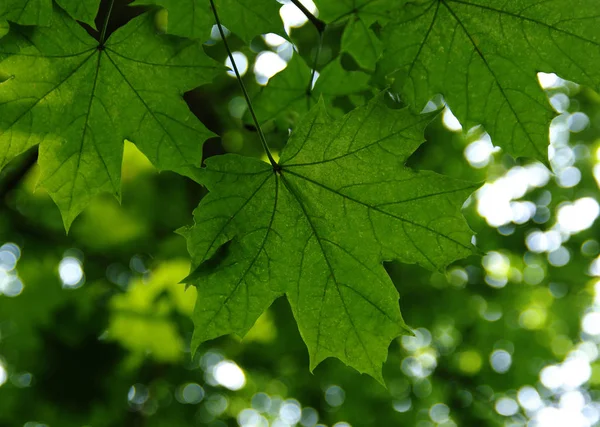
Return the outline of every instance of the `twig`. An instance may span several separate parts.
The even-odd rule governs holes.
[[[307,18],[315,27],[320,34],[324,32],[326,28],[325,22],[321,20],[314,15],[298,0],[290,0],[294,5],[300,9]]]

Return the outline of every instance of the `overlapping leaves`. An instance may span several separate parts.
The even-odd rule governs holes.
[[[483,124],[496,143],[515,156],[527,156],[547,161],[548,127],[553,113],[537,80],[537,71],[554,72],[565,78],[600,89],[600,55],[594,53],[600,49],[600,16],[596,2],[585,0],[568,1],[560,0],[539,1],[533,0],[499,2],[491,0],[429,0],[409,2],[397,9],[393,22],[384,29],[385,54],[384,67],[396,78],[396,87],[407,101],[419,111],[435,93],[442,93],[455,114],[465,125]]]
[[[0,73],[11,77],[0,86],[0,166],[4,166],[13,158],[36,144],[40,144],[41,185],[47,190],[60,208],[67,228],[95,194],[102,191],[120,195],[120,174],[124,139],[131,139],[158,168],[172,170],[193,177],[201,161],[201,145],[211,134],[189,110],[182,97],[184,92],[212,80],[219,67],[205,55],[199,43],[157,35],[150,14],[140,16],[116,32],[104,43],[99,43],[65,13],[55,7],[51,27],[17,27],[0,41]]]
[[[429,172],[417,172],[403,166],[407,159],[421,143],[423,130],[432,116],[414,115],[407,110],[391,110],[378,98],[365,107],[355,110],[339,120],[333,122],[325,112],[322,103],[314,107],[291,137],[276,168],[255,159],[229,155],[209,159],[201,180],[211,191],[195,212],[195,226],[184,231],[194,262],[199,266],[189,280],[197,286],[199,295],[193,319],[195,323],[194,345],[227,333],[245,334],[265,309],[280,295],[285,294],[290,302],[302,336],[308,346],[312,367],[332,356],[382,381],[381,370],[390,342],[406,328],[398,307],[398,295],[381,262],[394,259],[436,270],[471,253],[471,233],[460,211],[461,205],[476,186]]]
[[[52,0],[3,0],[0,6],[0,22],[5,21],[9,21],[23,25],[41,25],[46,26],[50,25],[52,18]],[[70,16],[79,21],[81,21],[93,26],[98,9],[100,0],[56,0],[57,4],[63,8]]]
[[[214,0],[224,25],[233,32],[244,40],[248,42],[255,36],[269,32],[284,35],[282,22],[279,17],[279,10],[282,5],[275,0]],[[175,0],[136,0],[133,5],[157,5],[166,8],[168,12],[168,32],[176,35],[207,40],[211,33],[211,28],[215,23],[210,0],[191,0],[187,1]]]

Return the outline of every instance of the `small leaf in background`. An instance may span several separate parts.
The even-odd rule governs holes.
[[[185,277],[189,269],[189,262],[182,260],[171,260],[161,264],[150,272],[148,278],[133,280],[126,293],[114,295],[110,303],[110,316],[108,330],[108,338],[119,342],[130,351],[141,355],[150,354],[155,360],[163,362],[177,362],[183,359],[185,346],[184,342],[178,330],[175,315],[191,315],[196,296],[195,289],[185,290],[183,286],[177,286],[178,282]]]

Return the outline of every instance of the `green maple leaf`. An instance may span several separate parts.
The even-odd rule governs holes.
[[[106,191],[120,196],[120,175],[124,139],[130,139],[160,169],[168,169],[193,177],[201,162],[201,148],[204,141],[212,135],[189,110],[182,97],[184,92],[211,81],[219,67],[203,53],[201,44],[189,40],[157,35],[150,14],[142,15],[114,33],[106,43],[100,43],[61,10],[55,9],[51,27],[16,27],[0,41],[0,74],[12,77],[0,85],[0,167],[4,167],[13,158],[33,146],[39,144],[40,185],[47,190],[60,208],[66,229],[96,193]]]
[[[7,25],[1,23],[8,21],[23,25],[50,25],[52,14],[52,0],[4,0],[0,6],[0,25]],[[59,5],[71,16],[75,19],[94,26],[94,19],[98,10],[100,0],[56,0]]]
[[[322,97],[328,104],[336,97],[357,93],[368,89],[369,76],[362,72],[348,71],[343,68],[339,57],[327,65],[321,72],[313,88],[309,91],[309,84],[312,78],[312,71],[299,55],[294,55],[287,65],[286,69],[270,79],[268,84],[254,97],[252,102],[258,118],[263,123],[273,119],[286,112],[293,111],[300,114],[306,113]]]
[[[348,20],[342,36],[341,43],[342,51],[349,53],[361,67],[367,70],[373,70],[383,51],[383,44],[370,27],[376,22],[383,24],[390,19],[390,11],[397,6],[398,0],[323,0],[317,4],[320,12],[319,17],[329,23],[333,23]]]
[[[394,72],[398,89],[408,102],[419,110],[435,93],[442,93],[455,115],[468,127],[482,123],[494,139],[495,144],[501,146],[514,156],[527,156],[547,161],[548,125],[554,114],[537,80],[537,71],[555,72],[564,77],[600,90],[600,56],[594,54],[600,47],[600,19],[597,2],[586,0],[567,1],[561,0],[529,0],[500,2],[489,0],[428,0],[405,3],[398,11],[395,21],[383,30],[386,49],[384,63],[386,70]]]
[[[215,4],[223,25],[245,41],[250,42],[254,36],[266,33],[276,33],[285,36],[283,25],[279,15],[281,4],[274,0],[215,0]],[[206,40],[210,37],[211,29],[215,21],[209,0],[137,0],[131,5],[158,5],[168,10],[168,27],[167,32],[175,35]]]
[[[312,109],[292,135],[282,154],[278,169],[253,158],[228,155],[207,159],[202,181],[211,190],[195,211],[195,225],[182,231],[188,241],[188,248],[197,267],[187,282],[197,285],[198,297],[193,318],[195,325],[193,348],[205,341],[230,332],[243,336],[275,298],[285,293],[290,302],[302,336],[309,349],[311,369],[327,357],[336,357],[353,367],[382,381],[381,370],[390,342],[407,328],[400,314],[397,292],[381,262],[388,260],[417,263],[434,270],[442,269],[451,262],[471,254],[471,233],[460,211],[462,203],[475,188],[474,184],[427,172],[418,172],[403,166],[407,159],[422,142],[424,128],[433,116],[412,114],[407,110],[391,110],[378,98],[365,107],[359,108],[334,122],[327,115],[322,102]]]

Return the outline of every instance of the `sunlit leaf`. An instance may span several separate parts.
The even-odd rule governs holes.
[[[312,109],[292,136],[281,157],[280,170],[255,159],[229,155],[209,159],[202,180],[210,191],[195,213],[195,225],[184,232],[197,269],[193,276],[199,295],[193,319],[195,323],[194,345],[227,333],[245,334],[276,297],[285,294],[290,302],[302,336],[308,346],[312,367],[332,356],[382,381],[381,370],[390,341],[407,329],[400,314],[397,292],[382,265],[382,261],[395,259],[437,270],[471,253],[470,231],[460,212],[461,204],[475,188],[473,184],[426,172],[417,172],[405,167],[404,163],[423,141],[422,131],[432,116],[411,114],[406,110],[390,110],[378,98],[366,107],[357,109],[340,120],[331,121],[321,103]],[[217,249],[231,241],[226,250],[217,254]]]
[[[483,124],[496,143],[515,156],[527,156],[547,161],[548,127],[553,112],[537,80],[537,71],[554,72],[565,78],[600,89],[600,59],[590,52],[597,52],[600,45],[599,25],[600,19],[595,2],[554,0],[540,2],[536,0],[499,2],[488,0],[465,1],[461,0],[432,0],[407,3],[396,9],[397,17],[383,31],[386,48],[383,64],[396,80],[396,87],[409,103],[418,110],[422,109],[430,98],[437,93],[441,93],[459,120],[468,128],[476,124]]]
[[[215,0],[215,5],[223,25],[247,42],[257,35],[268,33],[276,33],[284,35],[283,24],[279,16],[280,3],[275,0]],[[132,5],[157,5],[166,8],[168,12],[168,21],[167,32],[181,36],[208,40],[215,21],[209,0],[191,0],[187,1],[175,0],[136,0]]]
[[[0,73],[13,77],[0,86],[0,167],[4,166],[16,156],[35,145],[40,144],[39,162],[41,169],[40,185],[46,189],[60,208],[66,229],[96,193],[104,191],[119,195],[123,145],[125,138],[132,140],[157,168],[172,170],[193,177],[201,161],[201,145],[211,134],[190,112],[182,97],[184,92],[212,80],[219,67],[205,55],[199,43],[156,34],[150,13],[140,16],[116,32],[103,44],[90,37],[85,30],[63,12],[55,9],[52,27],[19,27],[0,41],[0,52],[5,58],[0,64]]]
[[[254,97],[253,102],[258,119],[262,122],[266,122],[275,118],[284,113],[293,111],[299,114],[305,114],[322,97],[329,106],[335,97],[353,94],[368,89],[369,76],[361,72],[345,70],[341,64],[339,58],[333,61],[324,68],[318,76],[314,75],[310,69],[298,54],[294,56],[283,71],[274,76],[264,88]],[[313,87],[313,75],[316,80]]]

